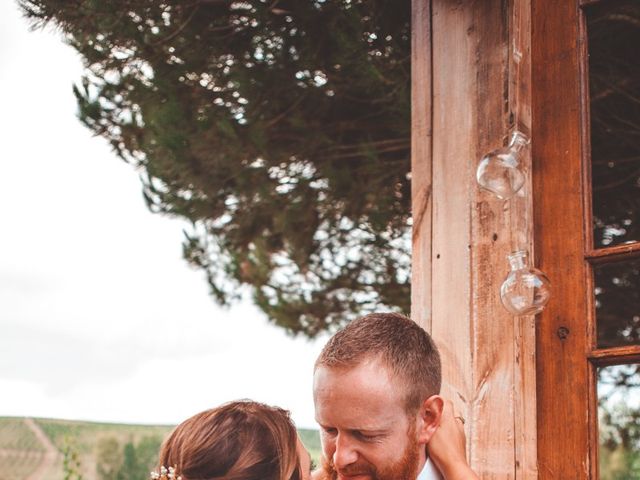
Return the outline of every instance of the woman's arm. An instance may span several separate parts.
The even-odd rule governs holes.
[[[467,461],[466,454],[466,439],[462,417],[456,417],[454,413],[453,405],[451,401],[445,400],[441,421],[437,431],[430,440],[428,446],[428,452],[431,459],[442,474],[445,480],[479,480],[479,476],[471,469]]]

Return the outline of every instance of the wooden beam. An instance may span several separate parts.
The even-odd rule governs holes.
[[[488,0],[482,1],[414,0],[413,129],[413,208],[414,214],[412,315],[433,333],[442,355],[444,374],[443,393],[451,399],[465,418],[472,465],[483,478],[536,478],[535,342],[533,317],[516,320],[501,307],[499,288],[508,270],[506,254],[517,248],[531,248],[531,183],[525,187],[526,194],[506,204],[479,191],[475,182],[475,170],[482,154],[502,146],[510,129],[515,123],[527,133],[530,128],[529,0]],[[421,96],[431,93],[431,102]],[[424,47],[430,40],[432,49]]]
[[[515,471],[515,479],[533,479],[538,477],[536,414],[537,410],[535,317],[512,318],[514,325],[514,389],[518,392],[514,395]],[[532,133],[531,112],[532,105],[531,88],[531,0],[513,0],[512,7],[509,40],[509,97],[510,125],[531,137]],[[510,249],[523,247],[529,251],[531,261],[535,263],[533,212],[533,188],[531,170],[531,151],[529,150],[522,165],[526,175],[526,181],[521,194],[511,201],[509,224],[511,238]]]
[[[640,362],[640,345],[626,345],[624,346],[593,350],[588,356],[589,359],[599,367],[620,364],[625,364],[637,362]]]
[[[467,419],[466,428],[472,465],[482,472],[487,471],[479,457],[485,448],[476,441],[485,428],[479,424],[476,394],[474,369],[479,359],[473,359],[472,345],[476,340],[472,311],[471,258],[471,225],[473,166],[477,153],[476,121],[477,103],[475,80],[478,74],[475,65],[477,36],[471,2],[451,2],[444,0],[432,0],[433,100],[433,168],[432,273],[432,333],[439,347],[443,363],[443,394],[453,400],[456,409]]]
[[[428,331],[431,331],[431,268],[432,176],[432,99],[431,70],[432,66],[431,41],[431,9],[430,0],[413,0],[412,7],[412,130],[412,217],[413,221],[412,244],[412,269],[411,318]]]
[[[605,261],[630,259],[633,258],[640,257],[640,242],[635,242],[631,244],[618,245],[611,247],[607,247],[590,251],[584,256],[593,263],[605,262]]]

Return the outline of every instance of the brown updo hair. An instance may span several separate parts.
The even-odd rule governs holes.
[[[297,448],[297,433],[288,412],[282,409],[247,400],[231,402],[195,415],[178,425],[162,445],[159,457],[159,466],[175,467],[176,474],[187,480],[302,480],[301,471]]]

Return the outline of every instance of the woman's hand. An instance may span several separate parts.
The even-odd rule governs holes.
[[[445,480],[478,480],[479,478],[471,469],[467,462],[466,453],[466,439],[464,429],[464,418],[455,415],[453,405],[450,400],[445,400],[441,421],[437,430],[428,443],[428,452],[431,459],[443,475]]]

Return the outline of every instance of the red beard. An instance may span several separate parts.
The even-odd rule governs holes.
[[[322,461],[322,480],[338,480],[338,474],[345,477],[360,475],[366,475],[372,480],[413,480],[417,478],[418,474],[418,466],[420,450],[424,447],[416,443],[410,443],[407,447],[401,459],[396,463],[388,467],[382,468],[377,468],[373,465],[365,461],[359,461],[346,467],[337,472],[332,461],[325,458]]]

